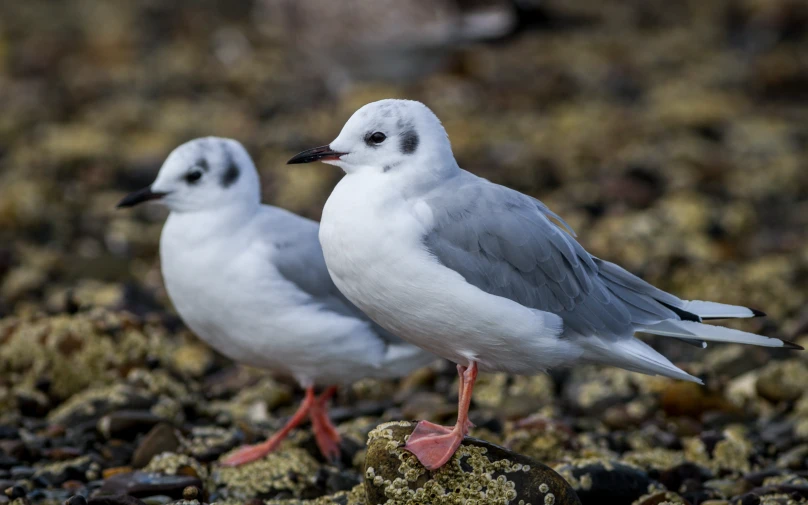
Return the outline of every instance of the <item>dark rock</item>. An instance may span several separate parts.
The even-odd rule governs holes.
[[[154,456],[163,452],[173,452],[179,447],[180,443],[174,427],[167,423],[160,423],[153,427],[139,443],[132,457],[131,465],[136,468],[141,468],[147,465]]]
[[[414,456],[403,448],[406,438],[416,426],[412,422],[390,422],[379,426],[369,434],[367,455],[365,461],[365,486],[369,504],[381,504],[430,503],[434,505],[462,502],[464,498],[477,500],[487,503],[496,499],[528,503],[553,503],[557,505],[580,504],[578,497],[562,477],[548,467],[530,458],[512,452],[490,443],[467,437],[453,458],[442,468],[433,472],[424,469]]]
[[[164,494],[178,499],[182,497],[183,490],[189,486],[201,487],[202,483],[199,478],[185,475],[165,475],[165,474],[136,471],[129,473],[116,475],[106,480],[100,490],[99,494],[126,494],[140,498],[160,494]]]
[[[82,456],[81,457],[70,460],[47,464],[37,469],[34,477],[44,479],[51,486],[59,486],[63,483],[69,480],[77,480],[82,481],[86,480],[88,471],[93,467],[98,468],[98,464],[93,456]]]
[[[30,478],[34,475],[36,471],[34,468],[27,466],[16,466],[11,469],[11,477],[14,479],[26,479]]]
[[[88,501],[87,500],[84,496],[80,495],[75,495],[66,500],[64,505],[88,505]]]
[[[693,463],[687,462],[665,470],[659,473],[657,480],[668,489],[680,490],[685,482],[692,481],[703,482],[713,477],[712,472],[708,469]]]
[[[107,439],[116,438],[127,440],[132,440],[138,435],[149,431],[156,425],[162,421],[160,417],[148,411],[124,410],[119,410],[103,416],[98,422],[98,431],[104,435]]]
[[[20,485],[14,485],[9,487],[4,490],[4,493],[8,498],[12,500],[25,497],[27,493],[25,488]]]
[[[96,496],[89,499],[87,505],[145,505],[144,502],[133,496],[122,494],[116,494],[114,495],[110,495]]]
[[[630,503],[647,493],[649,488],[654,482],[644,470],[615,461],[590,459],[561,464],[555,468],[573,487],[584,505],[607,503]]]

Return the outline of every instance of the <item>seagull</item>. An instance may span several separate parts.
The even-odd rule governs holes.
[[[306,391],[302,404],[282,429],[263,443],[242,447],[224,459],[223,465],[234,466],[257,460],[276,449],[289,432],[309,416],[318,447],[328,461],[339,458],[340,435],[327,416],[327,402],[339,386],[365,377],[390,378],[401,376],[432,361],[435,357],[397,338],[370,320],[339,292],[329,277],[318,240],[318,223],[279,208],[261,204],[259,175],[248,153],[240,143],[231,139],[208,137],[186,142],[169,154],[152,185],[128,195],[117,206],[130,207],[148,201],[157,201],[171,210],[160,238],[161,269],[168,295],[183,321],[207,344],[237,362],[274,371],[296,380]],[[315,396],[315,386],[327,386],[320,396]]]
[[[291,159],[290,164],[320,161],[340,167],[345,173],[324,206],[319,236],[328,270],[337,287],[357,306],[381,326],[408,341],[457,364],[460,382],[457,424],[450,428],[420,420],[405,446],[430,471],[441,467],[453,456],[469,428],[468,411],[477,371],[533,375],[558,367],[587,363],[612,365],[636,372],[702,383],[633,335],[640,332],[675,338],[704,346],[706,341],[733,342],[771,347],[802,348],[787,341],[705,324],[704,320],[764,316],[754,309],[705,301],[684,300],[653,286],[615,264],[590,255],[577,241],[569,226],[539,200],[472,174],[458,167],[446,132],[435,114],[419,101],[383,100],[362,106],[347,122],[337,138],[328,145],[304,151]]]

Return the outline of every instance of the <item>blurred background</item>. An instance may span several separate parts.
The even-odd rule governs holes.
[[[161,282],[157,252],[164,212],[156,206],[116,212],[115,205],[124,194],[150,184],[169,151],[184,141],[207,134],[236,138],[246,146],[262,174],[264,201],[316,219],[340,172],[319,164],[287,168],[285,161],[300,150],[332,141],[353,111],[367,102],[390,97],[422,100],[443,120],[462,168],[539,198],[571,224],[585,248],[684,298],[745,305],[764,310],[770,317],[738,323],[742,329],[805,343],[808,332],[808,4],[800,0],[622,0],[604,3],[581,0],[360,0],[142,1],[110,0],[0,2],[0,317],[0,403],[16,409],[15,424],[28,415],[54,421],[53,409],[78,391],[125,376],[155,357],[174,367],[171,373],[198,378],[197,392],[227,364],[214,364],[173,315]],[[666,415],[691,417],[707,430],[702,411],[725,406],[734,379],[744,377],[730,413],[743,409],[756,420],[787,419],[789,442],[775,452],[803,444],[798,469],[807,471],[808,401],[799,404],[808,372],[806,357],[734,346],[719,346],[703,351],[676,344],[666,351],[676,360],[692,361],[690,371],[716,377],[710,388],[672,393],[697,402],[691,408],[675,402]],[[514,414],[497,400],[519,381],[501,376],[481,403],[493,409],[490,418],[525,417],[550,404],[556,417],[588,409],[569,400],[568,371],[548,379],[550,393]],[[603,393],[610,401],[586,404],[598,412],[641,395],[643,377],[622,374],[613,389],[630,384],[631,395]],[[428,382],[435,391],[451,391],[451,369],[443,380],[439,369]],[[121,329],[140,332],[120,358]],[[84,352],[88,338],[110,339],[103,349]],[[47,349],[37,366],[30,345],[36,341]],[[435,406],[404,413],[434,419]],[[560,460],[564,457],[533,448],[533,456]],[[658,388],[643,405],[659,405]],[[502,442],[501,425],[487,436]],[[58,372],[78,382],[56,380]],[[168,344],[179,333],[182,343]]]

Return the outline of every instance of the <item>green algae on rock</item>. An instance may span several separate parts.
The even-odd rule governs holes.
[[[468,504],[574,505],[580,503],[575,493],[563,478],[548,467],[528,457],[514,453],[490,443],[467,437],[451,460],[443,467],[433,472],[427,470],[403,446],[416,424],[404,421],[383,423],[369,434],[365,471],[365,486],[369,504],[414,505],[429,503],[433,505]]]

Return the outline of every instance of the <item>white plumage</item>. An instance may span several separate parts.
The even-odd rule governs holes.
[[[429,362],[435,358],[382,329],[362,313],[337,290],[327,272],[318,240],[318,224],[285,210],[260,203],[260,188],[257,171],[245,150],[237,141],[210,137],[185,143],[170,154],[152,185],[127,197],[120,205],[129,206],[145,200],[157,199],[171,210],[160,239],[161,268],[168,293],[180,317],[202,340],[233,360],[293,377],[305,388],[349,383],[365,377],[397,377]]]
[[[633,335],[638,331],[696,341],[736,342],[775,347],[797,347],[777,339],[705,324],[701,320],[719,317],[749,317],[760,314],[750,309],[710,302],[684,300],[656,288],[618,266],[588,254],[561,219],[536,199],[470,174],[457,165],[446,133],[435,115],[420,102],[387,99],[362,107],[350,118],[337,138],[329,145],[299,154],[290,163],[307,162],[321,159],[347,172],[325,204],[320,232],[326,263],[338,288],[375,321],[404,339],[461,365],[461,397],[459,423],[452,429],[426,424],[411,437],[408,446],[430,469],[443,465],[466,430],[466,413],[476,370],[534,374],[556,367],[584,362],[608,364],[642,373],[700,382]]]

